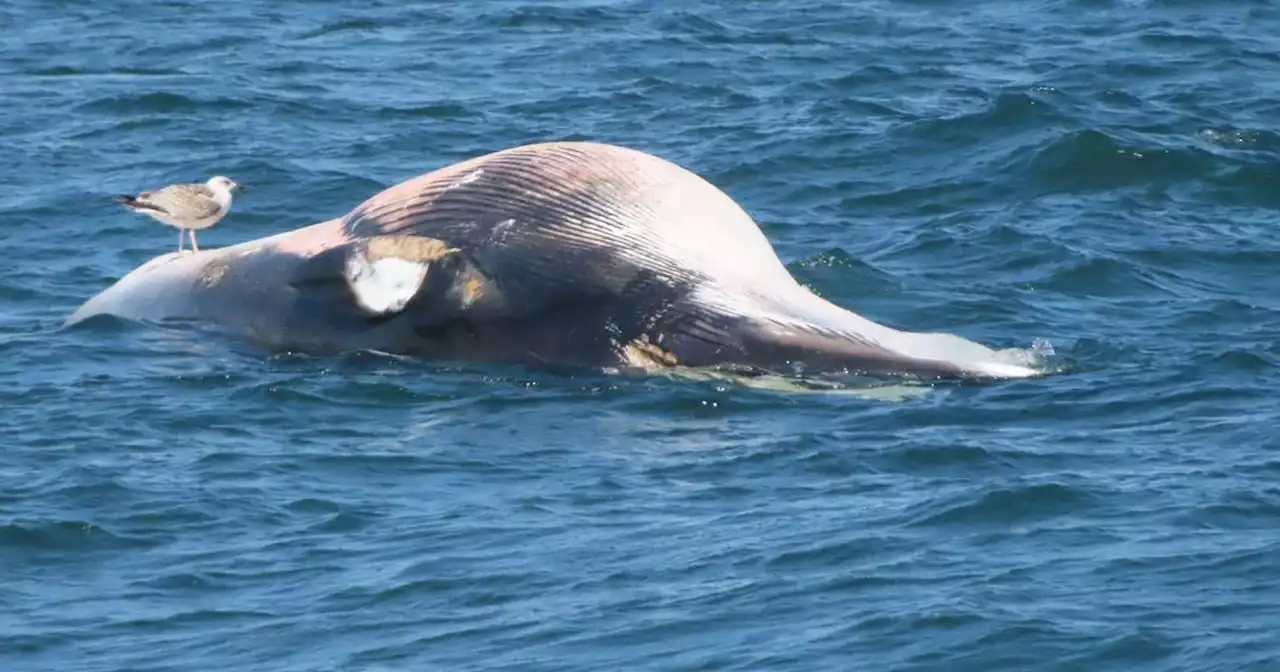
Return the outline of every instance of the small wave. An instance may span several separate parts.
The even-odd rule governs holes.
[[[1090,493],[1077,487],[1056,483],[1046,483],[1010,488],[999,488],[986,491],[976,497],[966,496],[964,501],[949,504],[936,511],[936,501],[927,513],[913,521],[913,525],[919,526],[981,524],[1003,525],[1048,519],[1069,514],[1075,515],[1096,503],[1095,497]]]
[[[114,534],[90,522],[66,520],[40,523],[11,523],[0,526],[0,548],[8,548],[14,551],[60,551],[119,550],[147,546],[140,540]]]
[[[178,628],[193,625],[204,625],[234,621],[260,621],[273,618],[277,615],[267,611],[220,609],[201,609],[189,611],[176,612],[169,615],[130,619],[114,624],[126,630]]]
[[[1208,180],[1213,187],[1213,200],[1230,205],[1276,209],[1280,209],[1280,189],[1275,188],[1280,182],[1280,167],[1276,161],[1269,160],[1264,163],[1244,165],[1216,176]]]
[[[1257,346],[1247,349],[1234,349],[1212,354],[1198,359],[1203,360],[1217,370],[1228,370],[1237,373],[1258,375],[1273,371],[1280,367],[1280,353],[1275,352],[1275,348],[1268,348],[1264,346]]]
[[[124,67],[97,68],[66,66],[38,67],[27,71],[23,74],[41,77],[109,76],[154,77],[180,76],[184,74],[182,70],[170,68]]]
[[[137,586],[166,592],[175,591],[190,591],[196,594],[203,593],[207,591],[224,590],[227,586],[226,582],[204,574],[184,571],[157,577],[151,577],[137,583]]]
[[[1234,150],[1266,152],[1280,152],[1280,133],[1264,129],[1233,128],[1226,127],[1222,128],[1203,128],[1198,135],[1206,141],[1216,146]]]
[[[1275,488],[1253,492],[1236,492],[1224,497],[1224,501],[1207,505],[1186,516],[1199,525],[1209,525],[1216,528],[1253,529],[1269,529],[1273,521],[1280,517],[1280,496]]]
[[[200,36],[193,40],[185,42],[178,42],[167,40],[141,40],[135,44],[143,45],[132,55],[151,61],[162,62],[173,62],[181,60],[184,56],[195,55],[207,56],[219,52],[228,53],[240,49],[250,49],[257,45],[259,38],[245,31],[230,31],[226,32],[206,31],[189,32],[183,31],[167,31],[171,33],[177,32],[186,36]]]
[[[1125,297],[1133,296],[1134,290],[1143,287],[1165,296],[1178,296],[1181,292],[1172,284],[1177,278],[1162,279],[1163,274],[1151,269],[1144,268],[1129,261],[1104,257],[1095,257],[1062,265],[1054,270],[1048,278],[1034,283],[1038,290],[1056,292],[1065,295],[1087,297],[1098,297],[1102,296]]]
[[[1138,41],[1142,44],[1157,50],[1163,49],[1176,56],[1183,57],[1204,49],[1214,55],[1221,53],[1230,53],[1236,49],[1236,43],[1225,35],[1174,29],[1157,29],[1146,30],[1138,36]]]
[[[1018,152],[1005,168],[1005,172],[1019,174],[1041,193],[1110,191],[1142,184],[1167,184],[1205,178],[1212,174],[1216,166],[1212,153],[1196,148],[1139,147],[1123,143],[1108,133],[1092,129],[1067,133],[1037,149]]]
[[[782,571],[794,571],[799,569],[830,568],[839,568],[869,560],[908,546],[905,542],[891,538],[859,538],[857,539],[823,542],[801,549],[780,552],[768,560],[767,565]]]
[[[374,31],[381,28],[383,24],[373,19],[361,18],[352,18],[333,21],[313,30],[298,35],[296,39],[306,41],[341,33]]]
[[[550,29],[565,30],[587,28],[599,28],[613,21],[623,21],[623,16],[618,12],[596,6],[562,7],[552,7],[521,7],[505,17],[501,24],[501,29]]]
[[[153,93],[123,94],[100,98],[77,106],[76,111],[84,113],[134,114],[157,113],[181,113],[211,108],[222,110],[242,110],[252,107],[249,103],[240,99],[223,97],[202,101],[181,94],[165,92],[151,92]]]
[[[441,120],[475,118],[483,119],[485,115],[483,111],[473,109],[461,104],[453,103],[436,103],[405,108],[385,106],[377,109],[377,114],[383,118],[406,119],[430,119]]]
[[[662,33],[670,35],[686,35],[703,44],[723,45],[798,46],[822,45],[826,42],[800,31],[794,34],[776,30],[756,30],[733,26],[723,21],[718,21],[687,11],[678,11],[659,23],[657,27]]]
[[[896,135],[928,142],[935,149],[940,142],[955,147],[982,144],[988,145],[987,153],[991,151],[991,142],[998,142],[1007,138],[1016,138],[1018,131],[1050,129],[1067,123],[1068,118],[1044,91],[1028,90],[1001,91],[988,104],[977,110],[947,117],[926,119],[908,124],[896,131]]]

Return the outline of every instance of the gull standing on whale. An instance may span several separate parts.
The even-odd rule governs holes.
[[[189,230],[193,251],[199,251],[196,239],[196,230],[212,227],[226,215],[233,202],[232,192],[242,187],[229,178],[219,175],[211,178],[205,183],[186,183],[170,185],[156,191],[139,193],[135,196],[127,195],[115,196],[113,200],[136,212],[146,214],[165,224],[179,229],[179,254],[183,251],[183,232]]]

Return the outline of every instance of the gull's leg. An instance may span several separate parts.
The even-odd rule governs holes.
[[[189,233],[194,251],[197,252],[199,251],[196,240],[196,231],[192,228]]]
[[[180,254],[183,249],[183,242],[184,230],[179,228],[179,240],[178,253]]]

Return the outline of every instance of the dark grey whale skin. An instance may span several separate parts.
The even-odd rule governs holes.
[[[1013,356],[949,334],[911,333],[878,324],[814,295],[791,276],[753,219],[730,197],[692,172],[648,153],[600,143],[560,142],[521,146],[480,156],[416,177],[380,192],[339,219],[224,248],[166,254],[145,263],[82,305],[66,322],[69,326],[99,314],[146,322],[177,319],[207,322],[268,347],[329,353],[362,348],[446,360],[538,365],[657,369],[673,366],[741,366],[780,373],[843,372],[935,378],[1006,378],[1039,375]],[[395,250],[407,238],[423,239],[449,251],[428,260],[427,280],[404,308],[390,315],[373,315],[359,308],[342,272],[348,258],[377,248]]]

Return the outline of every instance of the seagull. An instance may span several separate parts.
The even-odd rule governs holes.
[[[148,215],[165,224],[179,229],[179,253],[183,252],[183,233],[189,230],[193,251],[199,252],[196,240],[196,230],[212,227],[226,215],[233,202],[232,192],[242,187],[224,175],[211,177],[206,183],[185,183],[170,185],[158,190],[131,195],[118,195],[112,199],[135,212]]]

